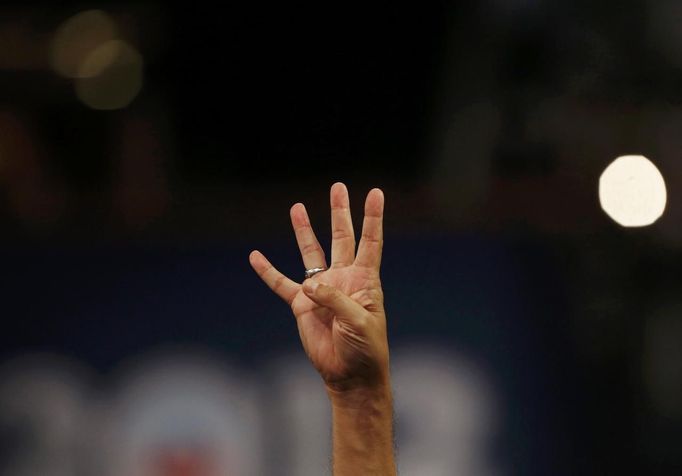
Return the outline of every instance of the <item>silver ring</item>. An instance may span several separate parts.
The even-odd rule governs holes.
[[[313,268],[305,270],[305,278],[308,279],[312,277],[316,274],[327,270],[326,269],[325,267],[315,267],[317,268]]]

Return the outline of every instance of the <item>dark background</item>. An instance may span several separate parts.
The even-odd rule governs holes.
[[[347,183],[358,229],[363,197],[375,185],[386,193],[386,245],[383,270],[391,343],[430,342],[462,352],[486,368],[501,394],[501,428],[493,452],[507,474],[678,474],[682,463],[682,331],[679,286],[682,233],[676,187],[682,183],[682,29],[682,6],[673,1],[568,2],[533,0],[494,0],[479,2],[303,6],[180,4],[63,3],[58,6],[13,4],[0,7],[0,273],[4,330],[0,335],[2,360],[40,351],[71,357],[91,367],[104,382],[126,359],[168,345],[204,348],[225,354],[247,372],[259,373],[263,363],[298,346],[296,330],[285,309],[248,268],[247,253],[257,247],[290,277],[302,274],[287,216],[291,203],[305,202],[324,247],[329,244],[328,187],[337,180]],[[54,74],[45,58],[52,32],[70,16],[93,7],[109,12],[144,59],[144,86],[129,106],[113,111],[91,110],[74,96],[73,81]],[[644,154],[659,167],[668,184],[669,204],[659,223],[640,229],[621,228],[600,210],[597,194],[598,175],[617,155]]]

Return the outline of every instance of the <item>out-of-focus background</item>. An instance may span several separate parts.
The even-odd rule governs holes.
[[[682,3],[675,0],[564,1],[488,0],[476,2],[304,6],[247,4],[110,2],[6,3],[0,7],[0,278],[0,473],[7,476],[108,475],[113,476],[316,475],[329,473],[329,409],[321,384],[304,357],[290,312],[259,280],[248,266],[248,251],[258,247],[284,272],[298,278],[303,270],[287,216],[291,203],[305,202],[323,246],[329,247],[328,188],[338,179],[348,184],[358,229],[366,191],[381,186],[387,197],[383,275],[389,321],[396,406],[397,444],[401,473],[425,476],[580,475],[624,474],[679,475],[682,461],[682,203],[677,198],[682,186]],[[603,169],[622,155],[645,155],[664,177],[669,199],[663,215],[651,226],[628,228],[611,219],[600,205],[598,187]]]

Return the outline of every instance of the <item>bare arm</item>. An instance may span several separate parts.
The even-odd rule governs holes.
[[[254,269],[270,288],[290,305],[295,316],[302,344],[309,358],[324,380],[331,404],[333,421],[333,466],[335,476],[378,475],[396,475],[392,441],[392,402],[389,371],[389,358],[383,297],[379,274],[383,241],[383,224],[384,196],[380,189],[371,190],[366,199],[362,236],[356,253],[348,194],[345,185],[338,183],[331,187],[330,198],[332,213],[332,244],[331,265],[326,271],[316,274],[301,285],[281,275],[258,250],[251,253],[250,261]],[[306,269],[327,267],[325,256],[313,231],[303,204],[295,204],[291,210],[291,220]]]
[[[390,388],[387,384],[385,387],[372,390],[357,390],[348,394],[330,394],[332,405],[333,431],[333,470],[335,475],[396,475],[393,451],[392,412],[392,398]]]

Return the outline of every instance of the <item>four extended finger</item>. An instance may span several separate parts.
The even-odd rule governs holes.
[[[330,194],[332,238],[331,265],[339,267],[352,264],[355,254],[355,240],[350,208],[348,191],[346,187],[343,183],[336,183],[331,187]]]
[[[292,225],[295,232],[297,242],[301,253],[305,268],[309,269],[321,267],[326,268],[326,261],[324,253],[317,239],[311,226],[307,212],[303,204],[298,203],[291,207],[290,213]]]
[[[290,305],[301,286],[287,277],[280,272],[267,260],[263,254],[258,251],[253,251],[249,256],[249,260],[251,265],[255,271],[268,287]]]
[[[381,259],[383,243],[383,225],[384,197],[383,193],[380,189],[376,188],[370,191],[366,199],[365,206],[365,215],[363,223],[362,236],[359,245],[357,255],[354,263],[359,266],[371,268],[379,270]]]

